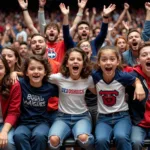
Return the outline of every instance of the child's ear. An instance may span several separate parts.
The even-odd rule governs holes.
[[[100,67],[101,67],[99,62],[98,65]]]
[[[118,67],[121,63],[121,57],[119,57],[119,59],[117,61],[117,65]]]
[[[25,76],[28,76],[28,72],[24,73],[27,75]]]

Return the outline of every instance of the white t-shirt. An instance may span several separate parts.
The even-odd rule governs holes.
[[[17,33],[16,39],[18,40],[20,35],[21,36],[23,37],[23,41],[26,42],[27,42],[27,34],[23,29],[21,32]]]
[[[128,73],[117,70],[116,71],[115,75],[113,79],[110,83],[106,83],[103,79],[102,72],[100,71],[98,71],[94,73],[93,74],[94,83],[96,84],[97,95],[98,99],[98,113],[105,114],[113,113],[115,112],[126,111],[129,109],[126,101],[125,94],[125,90],[126,86],[128,86],[132,85],[135,81],[136,78],[131,75]]]
[[[64,77],[61,73],[56,73],[58,74],[54,74],[50,75],[49,81],[54,84],[58,85],[59,89],[59,102],[58,107],[59,111],[64,112],[62,113],[73,114],[80,114],[86,112],[88,109],[86,105],[85,98],[85,94],[87,89],[90,88],[94,88],[94,85],[92,77],[90,75],[88,78],[84,79],[73,80],[73,79],[69,77],[69,78]]]

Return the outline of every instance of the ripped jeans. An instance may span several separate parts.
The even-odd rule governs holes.
[[[50,148],[54,150],[59,150],[61,145],[62,145],[64,139],[65,139],[71,135],[72,134],[74,138],[78,143],[81,147],[87,150],[92,150],[94,146],[94,138],[92,134],[91,135],[92,129],[92,127],[91,116],[89,112],[86,112],[82,114],[74,114],[76,115],[61,113],[63,112],[58,112],[58,115],[56,119],[51,127],[49,131],[49,139],[52,136],[58,136],[60,140],[60,142],[58,146],[56,147],[52,146],[50,142],[49,143]],[[88,140],[84,142],[83,142],[78,139],[78,136],[82,134],[87,134],[88,136]]]

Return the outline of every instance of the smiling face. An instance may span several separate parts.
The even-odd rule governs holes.
[[[140,46],[142,41],[141,37],[139,33],[135,31],[131,32],[128,36],[128,41],[129,47],[130,47],[132,51],[138,51],[138,50]]]
[[[141,65],[142,66],[142,70],[149,78],[150,76],[150,46],[145,46],[147,47],[143,47],[140,51],[138,61]]]
[[[6,59],[9,66],[12,72],[13,70],[14,72],[15,64],[16,64],[18,60],[15,55],[14,51],[13,51],[9,49],[5,48],[1,51],[3,52],[1,53],[4,58],[5,56],[5,60]]]
[[[119,60],[116,55],[114,51],[107,49],[108,50],[103,50],[101,53],[100,58],[98,62],[98,64],[100,67],[103,73],[103,76],[104,80],[108,80],[106,79],[112,80],[115,74],[115,71],[117,67],[119,64]]]
[[[43,64],[38,61],[32,59],[29,64],[27,70],[26,75],[29,79],[30,80],[30,84],[34,87],[40,87],[42,86],[42,82],[45,75],[46,77],[46,72]]]
[[[90,33],[90,29],[88,25],[86,24],[80,24],[77,29],[78,29],[77,34],[78,32],[78,36],[80,40],[88,40],[89,38]]]
[[[33,54],[38,55],[44,55],[46,51],[46,44],[45,40],[42,36],[36,35],[38,36],[34,36],[31,40],[31,47]]]
[[[83,58],[81,54],[81,53],[74,51],[70,53],[66,66],[67,67],[68,67],[70,73],[70,77],[74,80],[76,80],[80,78],[80,75],[83,68]]]

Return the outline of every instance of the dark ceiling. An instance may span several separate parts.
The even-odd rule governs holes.
[[[88,0],[87,6],[88,8],[93,7],[102,8],[103,4],[108,5],[111,3],[115,3],[116,4],[118,9],[122,9],[123,7],[123,3],[125,2],[129,3],[131,7],[137,8],[144,7],[144,2],[147,0]],[[59,3],[63,2],[67,5],[69,5],[71,9],[77,9],[77,0],[47,0],[46,9],[48,10],[59,9],[58,7]],[[18,4],[17,0],[1,0],[0,10],[1,9],[5,11],[15,10],[19,10],[20,9]],[[33,11],[37,11],[38,7],[38,0],[28,0],[29,5],[29,9],[32,9]]]

